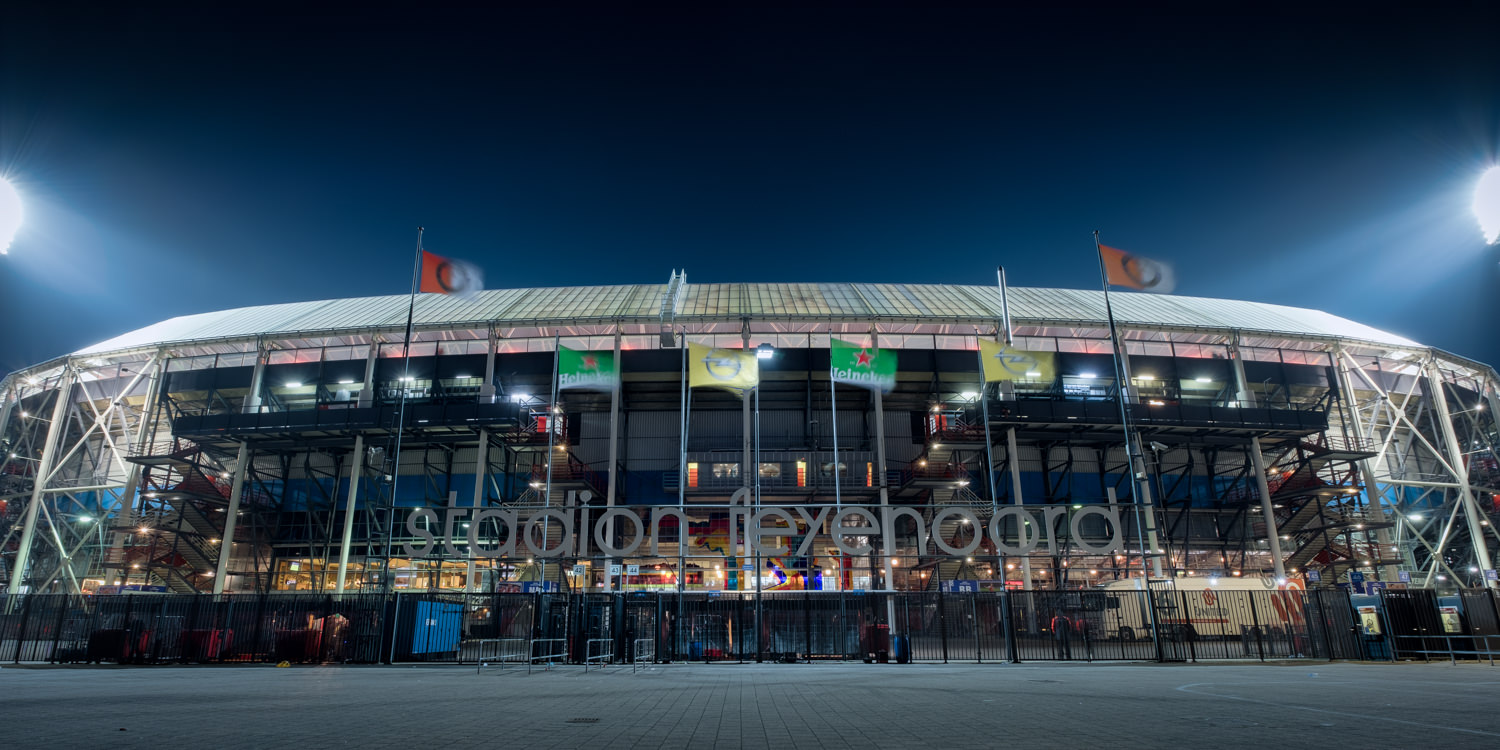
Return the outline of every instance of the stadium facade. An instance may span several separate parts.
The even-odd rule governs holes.
[[[1138,294],[1112,296],[1130,374],[1120,382],[1101,292],[1031,288],[1007,290],[1014,349],[1053,354],[1054,371],[985,385],[979,343],[1003,338],[1001,291],[995,287],[899,284],[691,284],[675,272],[668,284],[491,290],[468,299],[421,294],[409,343],[405,295],[272,305],[173,318],[11,375],[1,384],[0,573],[10,594],[164,590],[177,593],[595,592],[935,591],[946,584],[990,589],[1082,590],[1134,578],[1270,578],[1316,587],[1371,581],[1440,589],[1492,586],[1500,478],[1496,457],[1497,374],[1492,367],[1316,310],[1225,300]],[[759,387],[742,391],[688,387],[689,344],[758,352]],[[830,382],[833,342],[895,353],[894,387],[884,390]],[[556,388],[559,349],[611,354],[619,369],[618,389]]]

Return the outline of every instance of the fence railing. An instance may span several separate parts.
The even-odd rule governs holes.
[[[506,664],[528,664],[531,650],[531,640],[527,638],[506,638],[502,639],[484,639],[460,643],[459,662],[477,661],[479,672],[492,664],[499,665],[503,670]]]
[[[614,638],[593,638],[586,641],[586,655],[584,661],[585,668],[596,665],[601,667],[614,661]]]
[[[645,664],[652,664],[656,662],[655,638],[639,638],[634,640],[632,652],[632,671],[637,671]]]
[[[549,668],[558,662],[567,663],[569,656],[566,638],[547,638],[545,639],[533,639],[528,668],[528,674],[531,670],[531,667],[541,663],[544,668]]]
[[[1486,589],[1443,598],[1424,590],[1386,590],[1378,596],[1351,595],[1343,591],[1191,590],[1153,584],[1149,591],[1128,588],[1018,591],[826,591],[459,594],[250,595],[128,594],[89,596],[43,594],[0,599],[0,662],[203,663],[263,662],[332,663],[416,662],[477,664],[483,667],[630,664],[693,661],[786,661],[837,660],[978,662],[1107,659],[1141,661],[1232,659],[1492,659],[1500,649],[1500,602]]]
[[[1479,659],[1487,659],[1491,666],[1495,666],[1495,656],[1500,653],[1500,636],[1490,635],[1395,635],[1394,639],[1398,649],[1404,655],[1417,655],[1428,661],[1431,657],[1446,657],[1455,665],[1459,657]]]

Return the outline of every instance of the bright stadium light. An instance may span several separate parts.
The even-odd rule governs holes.
[[[8,254],[8,250],[23,221],[23,209],[20,196],[8,180],[0,177],[0,254]]]
[[[1481,177],[1476,188],[1473,204],[1473,209],[1488,244],[1496,244],[1500,239],[1500,165],[1493,165]]]

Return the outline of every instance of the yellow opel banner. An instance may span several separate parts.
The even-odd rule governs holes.
[[[980,339],[979,344],[983,365],[983,374],[985,382],[1029,380],[1051,381],[1055,379],[1055,354],[1051,352],[1033,352],[1011,348],[1001,343]]]
[[[758,359],[754,350],[737,350],[713,348],[698,344],[689,343],[688,363],[689,387],[714,387],[738,392],[758,386]]]

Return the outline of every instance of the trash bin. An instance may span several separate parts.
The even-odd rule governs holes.
[[[897,636],[894,640],[894,649],[896,662],[900,664],[907,664],[911,663],[910,643],[909,636]]]

